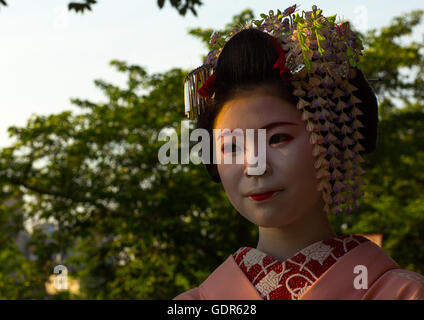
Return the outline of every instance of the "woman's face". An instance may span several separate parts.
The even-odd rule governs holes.
[[[219,174],[224,188],[230,201],[239,213],[256,225],[263,227],[284,227],[317,212],[321,212],[324,204],[320,193],[317,189],[316,169],[314,167],[313,146],[309,141],[309,133],[299,111],[293,105],[278,98],[265,93],[253,93],[246,96],[237,97],[227,102],[219,113],[214,125],[214,129],[226,129],[233,130],[240,127],[244,136],[244,151],[236,143],[236,137],[218,139],[218,134],[214,134],[217,153],[221,153],[221,163],[217,164]],[[249,174],[246,168],[258,166],[252,163],[252,156],[258,156],[258,132],[259,128],[266,128],[265,162],[267,171],[260,175]],[[254,145],[249,144],[246,133],[246,129],[254,129]],[[264,199],[250,196],[268,192],[268,191],[279,191]],[[244,163],[236,164],[236,156],[238,152],[243,152]],[[224,156],[232,158],[232,163],[224,163]],[[279,122],[292,124],[267,125]]]

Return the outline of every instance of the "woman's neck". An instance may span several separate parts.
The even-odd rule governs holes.
[[[259,227],[259,239],[257,249],[272,256],[278,260],[283,261],[291,257],[296,253],[306,247],[316,242],[332,238],[338,235],[332,229],[325,212],[315,212],[312,214],[308,214],[302,219],[297,220],[289,225],[279,228],[269,228]]]

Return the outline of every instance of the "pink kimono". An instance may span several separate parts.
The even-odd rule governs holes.
[[[301,299],[318,300],[348,300],[371,299],[389,300],[394,299],[424,299],[424,277],[414,272],[400,269],[399,265],[379,247],[364,237],[353,235],[344,235],[315,243],[303,249],[292,257],[282,262],[254,248],[242,247],[235,253],[231,255],[199,286],[178,295],[174,300],[295,300]]]

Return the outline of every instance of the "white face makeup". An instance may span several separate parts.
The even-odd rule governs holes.
[[[217,163],[218,171],[224,188],[231,203],[242,216],[261,227],[283,227],[318,211],[322,212],[323,202],[320,193],[317,189],[316,169],[314,167],[313,146],[309,141],[309,133],[306,129],[306,125],[296,107],[278,98],[265,93],[253,93],[247,96],[238,97],[227,102],[224,106],[216,119],[214,128],[223,130],[240,128],[246,138],[246,129],[254,129],[255,144],[251,146],[245,139],[244,148],[244,163],[235,163],[236,156],[240,149],[233,138],[234,146],[228,144],[228,140],[214,137],[216,145],[216,152],[222,155],[232,153],[235,160],[231,163]],[[258,156],[258,131],[261,127],[266,129],[266,171],[261,175],[249,175],[247,168],[253,165],[248,162],[248,154]],[[261,194],[269,191],[278,191],[267,195],[253,197],[249,196]]]

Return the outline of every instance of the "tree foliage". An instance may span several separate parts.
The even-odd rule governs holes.
[[[216,202],[225,195],[207,176],[200,166],[162,165],[158,162],[158,149],[164,143],[157,140],[158,131],[167,127],[178,128],[182,119],[183,99],[180,88],[186,73],[177,69],[161,74],[147,75],[143,68],[112,60],[112,65],[128,75],[128,88],[120,88],[100,80],[94,81],[110,100],[105,103],[97,103],[73,98],[73,103],[87,111],[79,116],[66,111],[56,115],[33,117],[24,128],[11,127],[9,132],[18,139],[19,143],[2,151],[0,163],[0,179],[9,183],[13,187],[21,187],[24,193],[34,197],[27,217],[42,219],[54,218],[59,228],[49,240],[40,231],[34,240],[35,252],[44,266],[43,274],[51,274],[55,263],[51,257],[56,252],[75,252],[63,264],[73,266],[82,282],[84,298],[168,298],[204,278],[230,251],[235,250],[234,244],[243,242],[247,234],[246,222],[231,218],[237,214],[228,202]],[[136,94],[141,90],[147,94]],[[199,256],[203,260],[199,266]]]
[[[181,143],[181,122],[184,118],[182,83],[187,72],[176,68],[160,74],[148,74],[144,68],[114,59],[110,64],[127,77],[127,86],[122,88],[102,80],[95,80],[95,85],[108,97],[106,102],[94,102],[77,98],[70,100],[83,111],[77,115],[68,111],[47,116],[33,116],[24,127],[10,127],[9,132],[17,142],[0,151],[0,298],[168,299],[199,284],[230,254],[242,246],[256,246],[257,229],[239,215],[229,202],[221,185],[213,183],[202,165],[162,165],[158,160],[158,149],[165,143],[158,140],[158,133],[164,128],[175,128]],[[395,104],[394,97],[401,101],[401,108],[387,108],[380,121],[377,151],[366,157],[366,192],[360,208],[349,215],[330,217],[334,228],[340,233],[384,233],[384,249],[403,267],[424,273],[423,235],[424,231],[424,145],[424,113],[420,98],[422,94],[423,56],[420,44],[394,44],[395,40],[405,35],[419,23],[422,13],[414,12],[394,19],[389,27],[363,35],[367,45],[360,67],[367,77],[384,77],[374,86],[382,105]],[[63,264],[69,267],[69,273],[81,280],[81,294],[77,296],[63,294],[52,297],[45,291],[44,284],[58,263],[54,254],[65,253]],[[52,234],[46,234],[40,226],[35,226],[29,243],[38,260],[29,260],[18,250],[13,240],[29,218],[38,221],[54,221],[56,228]],[[196,29],[189,31],[207,45],[212,31]],[[400,68],[415,70],[415,78],[409,80],[401,79]],[[253,13],[248,9],[233,19],[241,22],[253,18]],[[386,51],[389,45],[397,46],[398,54]],[[2,204],[9,199],[19,199],[13,206]],[[409,94],[396,96],[403,89],[409,90]]]
[[[172,7],[177,10],[179,14],[185,16],[189,9],[196,17],[197,15],[196,7],[200,7],[203,3],[199,0],[169,0]],[[87,11],[92,11],[92,6],[96,4],[99,0],[82,0],[84,1],[72,2],[68,3],[68,10],[71,11],[79,12],[83,13]],[[166,0],[157,0],[157,3],[160,9],[164,7]],[[6,0],[0,0],[0,6],[7,6]]]
[[[365,53],[359,65],[369,78],[380,78],[380,81],[374,84],[374,88],[379,97],[380,107],[380,116],[384,119],[391,110],[395,108],[396,100],[400,100],[404,106],[422,103],[424,96],[423,90],[424,86],[424,35],[422,35],[423,41],[418,42],[414,41],[407,42],[406,39],[421,22],[424,14],[424,10],[416,10],[393,19],[389,26],[381,28],[381,30],[372,29],[362,36],[364,40]]]
[[[234,16],[231,22],[227,23],[223,29],[219,30],[214,30],[210,28],[205,29],[199,28],[190,29],[188,33],[198,38],[206,45],[208,52],[213,49],[211,45],[210,45],[209,41],[213,33],[213,32],[217,32],[221,34],[227,34],[231,31],[233,26],[237,24],[241,24],[242,25],[248,21],[252,20],[254,17],[254,12],[250,9],[246,9],[239,14]],[[203,58],[206,58],[206,54]]]

